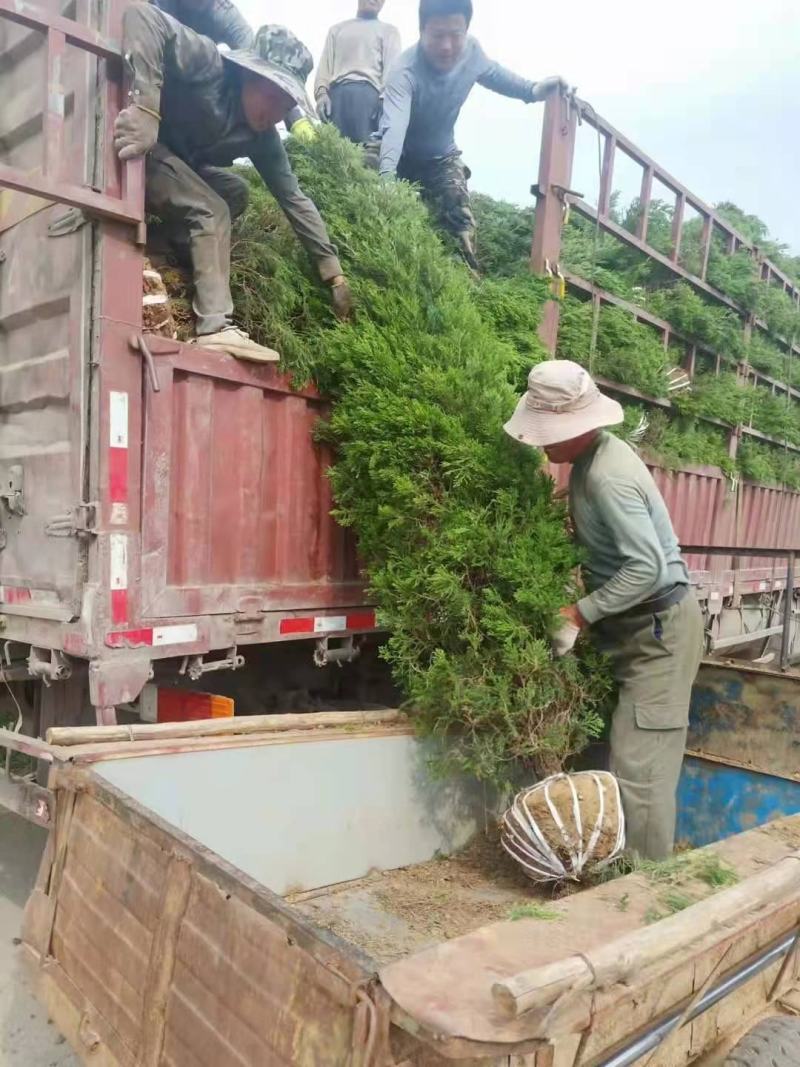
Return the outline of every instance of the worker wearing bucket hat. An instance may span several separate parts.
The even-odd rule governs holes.
[[[166,224],[175,247],[186,255],[193,272],[197,340],[203,347],[226,352],[243,359],[265,363],[279,359],[278,353],[257,344],[234,325],[230,281],[231,222],[246,208],[248,189],[245,179],[224,168],[247,156],[280,205],[331,292],[334,311],[342,319],[349,315],[352,301],[338,258],[316,206],[300,189],[275,125],[297,107],[314,114],[304,86],[314,64],[309,51],[289,30],[279,26],[263,26],[257,33],[252,47],[221,53],[214,43],[148,3],[134,3],[126,8],[123,23],[123,50],[129,77],[128,106],[119,114],[115,126],[115,146],[121,160],[146,155],[146,208]]]
[[[619,779],[626,818],[628,847],[646,859],[661,860],[671,853],[674,841],[676,790],[683,758],[692,686],[703,650],[703,621],[663,498],[644,463],[627,444],[606,429],[623,422],[623,409],[616,401],[602,394],[586,370],[571,361],[549,360],[531,370],[527,390],[504,429],[513,439],[544,450],[551,464],[570,463],[569,502],[576,538],[584,551],[583,577],[587,595],[562,611],[563,624],[553,643],[557,653],[568,652],[579,632],[588,627],[600,648],[609,655],[620,692],[611,727],[611,769]]]

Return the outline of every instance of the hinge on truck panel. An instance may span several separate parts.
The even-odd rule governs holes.
[[[224,658],[206,661],[202,655],[184,656],[179,672],[180,676],[188,674],[190,680],[197,681],[206,673],[223,670],[237,670],[244,666],[244,655],[238,654],[236,646],[227,650],[227,654]]]
[[[22,465],[14,464],[5,469],[2,476],[2,486],[0,490],[0,496],[5,502],[10,512],[21,516],[25,514],[23,491],[23,484],[24,478]]]
[[[65,513],[54,517],[46,524],[45,532],[48,536],[57,537],[84,537],[96,535],[97,503],[81,503]]]
[[[321,668],[333,663],[340,666],[344,663],[350,663],[360,655],[360,646],[355,643],[353,635],[349,635],[337,640],[341,642],[335,647],[330,647],[331,638],[325,637],[317,640],[313,658],[316,666]]]

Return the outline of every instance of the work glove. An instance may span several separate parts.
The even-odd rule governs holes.
[[[570,621],[564,621],[552,638],[552,647],[553,653],[556,658],[562,657],[572,650],[580,633],[580,629]]]
[[[114,125],[114,146],[121,161],[145,155],[157,142],[160,121],[160,117],[157,112],[138,105],[132,105],[119,112]]]
[[[312,143],[317,137],[317,132],[313,124],[310,119],[306,117],[302,117],[295,122],[291,127],[291,134],[300,142],[306,144]]]
[[[345,277],[341,275],[331,280],[330,284],[332,305],[335,316],[339,321],[346,322],[350,320],[352,316],[354,303],[352,293]]]
[[[556,90],[562,93],[566,93],[569,89],[569,86],[565,79],[559,76],[551,76],[535,82],[532,98],[533,102],[543,101],[551,93]]]
[[[317,112],[320,118],[324,122],[331,122],[332,108],[331,101],[328,93],[323,91],[317,98]]]

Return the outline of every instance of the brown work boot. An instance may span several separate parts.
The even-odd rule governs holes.
[[[250,338],[246,331],[232,327],[217,333],[197,336],[196,343],[201,347],[215,351],[225,352],[241,360],[263,363],[278,362],[281,357],[277,351],[258,344]]]

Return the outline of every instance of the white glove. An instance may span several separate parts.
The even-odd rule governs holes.
[[[558,658],[562,657],[572,650],[580,633],[580,629],[572,623],[565,620],[559,629],[554,635],[552,641],[552,645],[554,656]]]
[[[559,76],[552,76],[540,80],[534,83],[533,102],[543,101],[552,91],[557,90],[563,93],[568,91],[569,87],[565,79]]]
[[[331,121],[332,108],[330,98],[327,92],[322,91],[319,95],[316,102],[318,115],[321,120],[326,123]]]
[[[137,105],[133,105],[119,112],[114,125],[114,146],[121,161],[145,155],[157,142],[160,120],[158,113]]]

